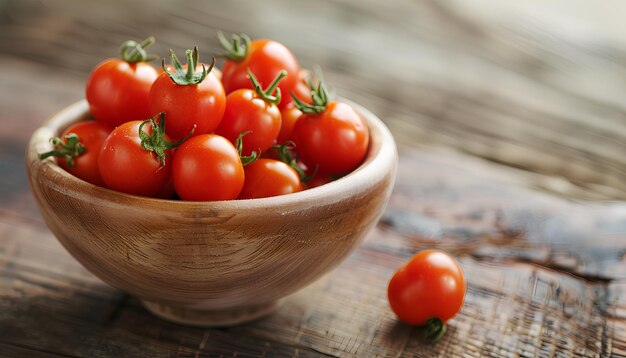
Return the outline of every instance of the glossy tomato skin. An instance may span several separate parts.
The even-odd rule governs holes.
[[[466,290],[466,283],[462,270],[456,261],[446,253],[436,250],[425,250],[417,254],[405,265],[399,268],[390,281],[388,287],[388,297],[391,308],[400,320],[410,325],[423,326],[430,318],[438,318],[444,323],[456,315],[462,307]]]
[[[101,63],[91,72],[86,85],[86,97],[92,115],[100,122],[111,127],[120,125],[128,121],[139,120],[144,120],[152,117],[148,99],[151,87],[158,76],[157,70],[147,62],[128,63],[120,59],[107,59]]]
[[[132,121],[121,125],[114,129],[105,141],[100,153],[98,164],[102,178],[108,188],[125,193],[150,197],[162,197],[167,190],[167,186],[171,176],[171,150],[164,151],[167,156],[165,166],[161,167],[161,163],[154,152],[142,149],[138,132],[141,121]],[[147,123],[142,129],[149,134],[152,133],[151,126]],[[166,135],[165,140],[171,140]]]
[[[311,104],[311,91],[309,87],[306,82],[306,78],[309,74],[309,72],[305,70],[301,70],[299,73],[299,79],[294,85],[292,89],[293,94],[299,99],[308,104]],[[283,93],[282,99],[278,105],[279,109],[282,111],[291,106],[293,106],[294,101],[290,93]]]
[[[193,135],[207,134],[213,132],[220,122],[224,113],[225,103],[225,95],[223,86],[211,71],[203,81],[196,85],[179,85],[173,82],[167,73],[162,73],[155,81],[150,91],[149,102],[152,113],[166,112],[166,119],[165,132],[174,140],[178,140],[184,137],[197,125]]]
[[[304,184],[307,189],[310,189],[321,186],[325,184],[329,183],[334,180],[333,179],[330,175],[322,173],[316,173],[315,176]]]
[[[302,191],[302,185],[298,173],[288,165],[277,160],[261,158],[248,165],[244,168],[245,172],[245,181],[244,186],[239,196],[239,199],[249,199],[269,197],[283,195]]]
[[[189,139],[177,148],[172,165],[174,184],[176,192],[182,200],[195,201],[215,201],[236,199],[240,193],[244,183],[244,169],[237,150],[229,140],[221,136],[213,134],[203,134]]]
[[[283,70],[287,71],[287,76],[281,80],[278,86],[281,90],[283,96],[289,96],[290,91],[294,88],[299,75],[299,65],[294,55],[284,45],[272,40],[262,39],[252,40],[248,49],[247,55],[243,60],[238,62],[230,60],[226,61],[222,69],[222,81],[227,94],[239,89],[246,88],[253,89],[253,86],[248,77],[248,69],[255,75],[261,85],[264,89],[268,87],[279,73]]]
[[[293,130],[296,122],[303,113],[292,104],[286,108],[281,110],[281,125],[279,134],[277,138],[277,144],[282,144],[292,139]]]
[[[229,94],[226,99],[226,107],[223,118],[215,133],[225,137],[233,143],[241,133],[250,131],[243,138],[243,146],[242,155],[247,156],[253,151],[257,151],[265,152],[275,143],[281,128],[281,115],[279,110],[275,104],[269,103],[258,97],[257,93],[253,90],[247,89],[240,89]]]
[[[333,175],[346,173],[354,169],[364,160],[369,144],[369,132],[366,124],[349,104],[333,101],[328,103],[324,112],[317,114],[303,114],[296,122],[293,132],[293,138],[302,161],[310,168],[315,168],[317,164],[319,172]]]
[[[104,142],[111,131],[111,128],[97,121],[91,120],[77,123],[67,128],[60,138],[62,138],[71,133],[76,134],[79,138],[81,143],[86,149],[84,153],[74,159],[74,166],[70,167],[64,158],[58,158],[58,164],[71,174],[94,185],[105,186],[104,182],[101,177],[98,167],[98,160],[100,152]]]

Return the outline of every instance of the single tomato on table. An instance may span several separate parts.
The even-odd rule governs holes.
[[[249,155],[254,151],[265,152],[275,143],[280,131],[282,121],[280,112],[277,106],[281,99],[281,90],[276,88],[281,80],[286,76],[286,71],[281,71],[267,89],[263,90],[253,73],[249,72],[249,81],[254,85],[254,90],[248,89],[240,89],[230,93],[226,98],[226,108],[222,120],[215,133],[225,137],[234,143],[241,133],[247,133],[243,147],[242,154]],[[276,95],[271,95],[276,89]]]
[[[54,149],[48,152],[38,154],[40,159],[42,159],[53,156],[58,158],[58,164],[67,171],[75,176],[92,184],[100,186],[104,186],[98,167],[98,160],[100,152],[104,142],[111,131],[111,128],[97,121],[91,120],[77,123],[69,127],[65,130],[60,138],[51,138]]]
[[[86,98],[92,115],[100,122],[111,127],[117,126],[128,121],[143,120],[152,116],[148,99],[151,87],[158,76],[157,70],[147,62],[150,58],[145,49],[154,43],[155,38],[151,37],[140,43],[131,40],[123,44],[121,51],[121,59],[113,58],[103,61],[91,72],[86,85]]]
[[[251,40],[246,34],[232,35],[232,41],[228,41],[222,33],[218,33],[218,39],[227,52],[225,55],[227,59],[222,69],[222,81],[227,94],[239,89],[245,88],[254,89],[248,78],[248,71],[252,72],[256,75],[261,86],[268,87],[281,71],[286,71],[287,75],[279,85],[282,93],[286,96],[293,91],[299,77],[300,67],[293,53],[281,43],[271,40],[263,39]]]
[[[445,332],[445,323],[459,312],[463,305],[466,289],[466,283],[462,270],[456,261],[446,253],[436,250],[425,250],[417,254],[395,272],[388,285],[388,299],[391,307],[399,320],[410,325],[421,326],[427,325],[427,337],[435,341],[442,337]]]
[[[98,161],[98,166],[103,180],[108,188],[130,194],[151,197],[162,197],[168,190],[168,185],[171,185],[171,161],[172,151],[181,141],[174,143],[170,141],[168,136],[164,133],[165,115],[161,113],[149,120],[128,122],[115,128],[104,142]]]
[[[174,52],[170,50],[172,65],[166,66],[163,61],[163,72],[155,81],[150,91],[149,98],[150,109],[153,113],[164,112],[167,117],[165,131],[173,140],[178,140],[184,137],[193,130],[193,135],[205,134],[213,132],[220,122],[224,113],[225,103],[225,94],[222,85],[212,72],[215,62],[215,58],[207,70],[204,64],[199,65],[198,47],[193,50],[186,50],[187,66],[182,66]]]
[[[349,104],[337,101],[329,101],[327,93],[321,81],[316,89],[312,91],[312,104],[303,103],[298,97],[293,97],[296,107],[304,113],[296,121],[293,131],[292,137],[299,151],[300,158],[308,168],[318,167],[319,172],[332,175],[343,174],[353,170],[364,160],[369,144],[369,132],[366,124]]]
[[[243,164],[238,151],[229,140],[221,136],[213,134],[203,134],[191,138],[178,147],[172,164],[174,188],[181,199],[192,201],[215,201],[237,199],[244,185],[244,171]]]

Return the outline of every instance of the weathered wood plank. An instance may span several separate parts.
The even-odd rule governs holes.
[[[506,259],[512,257],[563,270],[594,280],[626,279],[626,260],[622,254],[626,237],[626,204],[620,202],[604,203],[575,202],[549,196],[534,190],[519,188],[510,190],[506,184],[525,183],[512,170],[498,170],[492,165],[480,159],[465,157],[446,151],[424,149],[419,151],[402,151],[399,166],[405,169],[399,171],[395,191],[381,222],[395,231],[416,239],[418,245],[425,241],[458,253],[471,252],[474,256],[492,260]],[[414,250],[410,243],[400,241],[396,246],[397,250]],[[488,185],[481,181],[486,178],[492,178]]]
[[[0,355],[5,358],[20,358],[29,357],[52,358],[75,358],[75,356],[63,355],[55,353],[35,350],[28,348],[22,347],[12,344],[6,344],[0,343]]]
[[[619,285],[607,286],[611,279],[624,279],[624,264],[614,243],[622,238],[620,216],[610,217],[581,205],[534,191],[511,186],[517,171],[445,151],[403,149],[397,186],[383,223],[359,249],[332,274],[290,298],[276,314],[254,324],[220,330],[206,330],[178,326],[161,321],[147,313],[138,302],[103,284],[75,263],[45,229],[20,225],[20,217],[0,217],[0,235],[9,238],[0,254],[0,303],[3,307],[0,320],[8,323],[0,333],[0,342],[79,356],[140,355],[133,347],[141,343],[145,352],[159,356],[190,353],[205,341],[200,353],[236,351],[243,354],[262,355],[326,354],[332,356],[442,356],[570,356],[591,357],[621,351],[625,337],[620,316],[623,305]],[[444,340],[434,347],[420,340],[420,330],[397,323],[387,306],[386,285],[393,271],[417,250],[438,246],[458,256],[470,284],[465,308],[450,324],[450,331]],[[567,232],[546,228],[547,222],[575,223],[583,215],[590,219],[594,247],[607,250],[591,251],[585,237],[574,242],[583,246],[569,246],[562,241],[568,238]],[[583,259],[570,266],[554,264],[556,256],[551,252],[562,247],[576,251]],[[615,230],[600,236],[603,230]]]
[[[246,352],[245,336],[253,346],[267,341],[272,346],[296,346],[302,351],[319,351],[330,355],[381,356],[396,356],[402,353],[447,356],[472,351],[478,356],[505,350],[512,354],[528,351],[534,354],[541,352],[533,340],[546,339],[545,346],[566,355],[595,356],[601,347],[597,346],[603,334],[602,318],[594,303],[599,287],[572,277],[568,278],[530,264],[496,265],[466,259],[461,262],[470,282],[467,303],[460,316],[451,322],[449,335],[434,348],[421,341],[417,330],[398,324],[387,307],[385,289],[388,278],[396,267],[407,257],[394,256],[371,248],[369,244],[385,238],[378,233],[331,276],[292,297],[275,315],[252,325],[221,330],[210,330],[211,341],[204,344],[208,353],[220,349]],[[140,345],[147,356],[171,356],[178,345],[190,349],[198,346],[201,329],[181,327],[160,321],[146,312],[134,302],[115,308],[122,294],[96,282],[86,286],[70,277],[58,280],[48,272],[16,264],[0,275],[0,288],[10,288],[13,294],[2,291],[0,321],[8,323],[0,332],[0,341],[77,356],[141,355],[131,347]],[[558,336],[540,334],[543,329],[558,332]],[[498,342],[505,338],[510,346],[502,347]]]

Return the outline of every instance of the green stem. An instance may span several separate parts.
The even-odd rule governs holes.
[[[222,56],[232,61],[239,62],[246,58],[250,44],[251,40],[247,35],[243,33],[237,34],[232,34],[232,43],[227,39],[221,31],[218,31],[217,35],[219,41],[226,51],[226,53]]]
[[[39,159],[42,160],[49,157],[54,157],[65,158],[67,165],[71,168],[75,166],[74,159],[86,152],[86,147],[80,142],[80,138],[74,133],[70,133],[64,137],[65,141],[58,137],[54,137],[50,138],[50,142],[54,145],[54,149],[50,151],[38,154]]]
[[[243,137],[248,134],[252,132],[251,131],[247,131],[239,134],[239,135],[236,139],[234,145],[237,150],[243,165],[245,166],[252,163],[257,160],[259,156],[256,151],[252,151],[250,155],[248,156],[242,156],[243,146]]]
[[[199,53],[198,48],[196,45],[193,50],[186,50],[185,54],[187,61],[187,67],[186,71],[173,50],[169,50],[172,65],[175,71],[169,70],[165,64],[165,59],[162,60],[162,68],[177,85],[195,85],[201,83],[208,75],[215,66],[215,57],[212,58],[212,62],[208,70],[204,64],[202,64],[202,70],[196,72],[196,68],[199,63]]]
[[[297,151],[295,143],[292,141],[288,141],[279,146],[277,145],[272,147],[278,151],[279,160],[293,168],[298,174],[301,182],[305,183],[313,179],[317,172],[320,165],[316,165],[316,166],[312,174],[308,175],[305,172],[297,163]],[[292,153],[296,153],[296,157],[295,159]]]
[[[427,321],[426,326],[425,338],[434,344],[438,341],[445,335],[446,331],[446,327],[445,323],[438,318],[432,318]]]
[[[164,138],[165,132],[165,113],[161,112],[152,118],[141,123],[138,130],[142,149],[155,152],[162,168],[166,165],[166,160],[167,156],[164,151],[170,150],[177,147],[192,136],[196,127],[195,125],[189,133],[183,138],[176,142],[170,142]],[[148,123],[150,123],[152,127],[152,134],[149,134],[142,129]],[[159,122],[157,123],[156,118],[159,117]]]
[[[155,43],[155,39],[152,35],[140,43],[133,40],[130,40],[123,43],[120,49],[121,59],[129,63],[145,62],[150,61],[156,59],[156,56],[150,55],[147,53],[146,49]]]
[[[317,86],[317,88],[315,88],[312,82],[309,82],[309,86],[311,90],[311,94],[312,104],[308,104],[299,99],[292,91],[291,94],[294,101],[294,105],[300,110],[304,113],[309,114],[315,114],[324,112],[329,100],[327,91],[322,82],[320,81]]]
[[[268,103],[272,103],[276,105],[280,103],[281,99],[281,93],[280,88],[277,87],[279,83],[287,74],[286,70],[281,70],[267,89],[265,90],[262,89],[261,85],[250,69],[248,69],[248,74],[256,92],[261,99]],[[273,91],[276,90],[276,95],[272,96]]]

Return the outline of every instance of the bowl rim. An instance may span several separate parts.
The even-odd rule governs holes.
[[[297,206],[305,202],[315,202],[321,199],[336,198],[332,201],[341,200],[384,179],[390,170],[396,171],[397,151],[395,141],[389,130],[379,118],[361,105],[342,98],[340,100],[351,105],[368,126],[370,136],[370,140],[365,160],[355,170],[340,178],[324,185],[299,192],[272,197],[249,199],[238,199],[219,201],[189,201],[153,198],[124,193],[89,183],[71,174],[58,165],[53,158],[38,160],[37,153],[51,149],[48,137],[60,135],[61,130],[71,124],[90,116],[88,104],[84,99],[69,105],[44,122],[33,134],[29,142],[26,155],[29,178],[35,172],[51,181],[65,180],[65,188],[56,188],[71,196],[78,197],[100,199],[114,203],[137,202],[162,207],[166,205],[179,208],[214,210],[265,209],[273,207]]]

